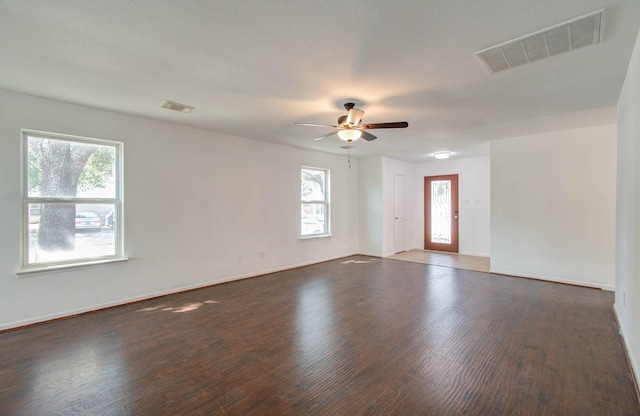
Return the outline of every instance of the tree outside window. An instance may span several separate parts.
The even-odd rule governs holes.
[[[23,131],[23,204],[24,208],[23,223],[24,234],[23,243],[23,268],[74,263],[122,257],[121,236],[118,218],[121,208],[121,178],[120,172],[122,147],[121,143],[28,131]],[[111,217],[111,226],[104,224]]]

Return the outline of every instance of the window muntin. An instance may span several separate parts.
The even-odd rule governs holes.
[[[56,134],[22,130],[23,177],[22,265],[23,269],[82,264],[100,260],[121,259],[123,254],[121,217],[122,209],[122,143]]]
[[[300,235],[303,237],[310,237],[325,236],[330,234],[329,209],[329,171],[325,169],[303,167],[301,170],[301,228]]]

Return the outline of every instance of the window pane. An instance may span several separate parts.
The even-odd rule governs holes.
[[[329,205],[329,196],[328,183],[329,171],[324,169],[304,168],[301,168],[301,225],[300,232],[301,236],[314,236],[328,235],[330,230],[328,209]]]
[[[113,216],[115,205],[111,204],[74,204],[44,203],[42,204],[28,204],[29,231],[28,236],[28,264],[35,264],[101,257],[106,256],[112,256],[116,254],[116,234]]]
[[[328,234],[325,222],[325,205],[320,203],[312,204],[303,204],[301,206],[301,235]]]
[[[301,199],[304,201],[325,201],[325,196],[326,172],[321,170],[305,169],[301,169]]]
[[[115,147],[55,139],[29,136],[27,142],[28,164],[28,188],[27,193],[29,197],[75,197],[114,198],[116,194],[114,183],[116,151]]]
[[[24,157],[23,162],[23,200],[25,209],[23,226],[22,267],[80,263],[93,260],[121,258],[123,250],[119,233],[123,228],[114,214],[122,209],[119,167],[122,159],[121,143],[95,139],[23,131]]]
[[[431,242],[449,244],[451,243],[451,180],[443,180],[441,181],[432,181],[431,190]]]

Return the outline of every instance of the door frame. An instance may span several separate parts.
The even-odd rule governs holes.
[[[424,177],[424,250],[430,250],[459,253],[459,197],[458,174],[447,175],[427,176]],[[451,244],[437,243],[430,242],[431,230],[431,182],[439,180],[451,180],[452,187],[451,192],[451,239]]]

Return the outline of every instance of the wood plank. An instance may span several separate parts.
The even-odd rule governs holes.
[[[0,333],[0,415],[98,414],[103,415],[252,415],[403,414],[640,415],[640,409],[612,312],[613,294],[599,290],[430,265],[359,256],[347,258],[177,294],[16,330]]]

